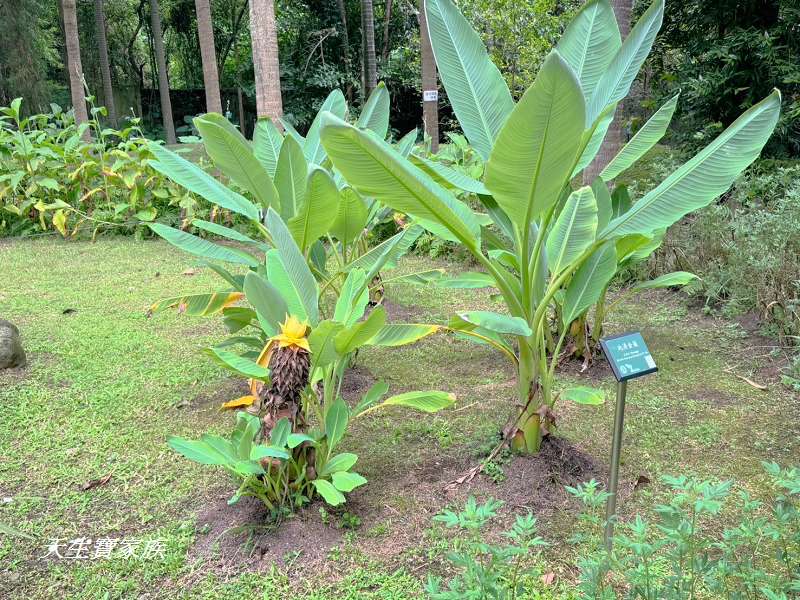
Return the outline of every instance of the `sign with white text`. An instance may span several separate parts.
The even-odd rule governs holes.
[[[610,365],[617,381],[625,381],[656,372],[658,368],[640,332],[633,332],[605,338],[600,341],[602,350]]]

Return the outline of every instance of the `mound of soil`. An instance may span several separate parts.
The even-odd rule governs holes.
[[[322,522],[316,505],[301,511],[280,523],[271,523],[269,513],[262,503],[252,498],[243,498],[233,506],[227,504],[228,495],[218,495],[201,508],[196,521],[197,537],[190,551],[189,562],[200,559],[206,567],[225,574],[269,569],[273,564],[289,567],[293,561],[300,561],[304,566],[324,559],[329,551],[340,541],[343,532]]]

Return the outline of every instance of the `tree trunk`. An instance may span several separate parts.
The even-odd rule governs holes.
[[[623,103],[619,102],[616,109],[615,116],[609,127],[607,134],[596,156],[583,172],[583,181],[585,185],[589,185],[620,150],[623,144],[623,131],[621,125],[624,119],[624,108]],[[623,40],[627,37],[630,31],[630,18],[634,0],[612,0],[611,4],[616,17],[621,35]]]
[[[198,32],[203,72],[207,112],[222,113],[222,107],[219,83],[219,74],[217,68],[210,0],[195,0]]]
[[[374,13],[372,0],[362,0],[362,21],[364,78],[364,100],[366,100],[377,86],[377,65],[375,49],[374,22]]]
[[[270,117],[277,126],[282,127],[277,119],[283,115],[280,76],[279,55],[274,0],[250,0],[250,17],[257,112],[257,118]]]
[[[158,74],[160,99],[163,123],[167,144],[176,144],[176,138],[169,92],[169,85],[163,39],[160,13],[158,0],[150,0],[151,16],[151,30],[152,34]]]
[[[108,48],[104,10],[104,0],[95,0],[95,17],[98,43],[99,61],[102,76],[105,104],[108,114],[108,120],[115,129],[118,125],[118,117],[115,105],[109,60]]]
[[[350,56],[349,34],[348,29],[346,8],[344,0],[337,0],[337,4],[342,25],[342,41],[345,65],[346,72],[348,77],[347,81],[345,94],[349,105],[353,103],[353,87],[351,81],[352,70]]]
[[[393,0],[386,0],[384,20],[383,42],[382,59],[382,65],[387,62],[390,49],[390,26],[393,4]]]
[[[64,24],[65,40],[68,62],[69,80],[72,102],[77,125],[88,122],[88,118],[83,81],[83,73],[81,61],[76,6],[76,0],[62,0],[62,5]],[[83,136],[86,140],[89,136],[88,128]]]
[[[245,128],[246,125],[245,120],[244,108],[243,95],[241,86],[237,86],[237,95],[238,105],[239,121],[240,131],[242,135],[246,135]]]
[[[420,29],[421,51],[421,77],[423,93],[423,120],[425,134],[431,138],[431,152],[435,154],[438,150],[439,138],[438,109],[438,94],[437,69],[428,32],[425,10],[425,0],[419,0],[419,11],[418,15]],[[426,100],[426,91],[431,98]]]

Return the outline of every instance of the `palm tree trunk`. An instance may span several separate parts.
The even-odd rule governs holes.
[[[95,0],[95,16],[98,44],[99,60],[103,83],[105,106],[107,110],[109,121],[113,127],[118,127],[118,117],[114,100],[106,32],[106,28],[104,10],[104,0]]]
[[[588,185],[597,177],[602,170],[614,157],[619,151],[623,144],[623,131],[621,125],[624,118],[624,110],[623,103],[619,102],[617,106],[614,119],[610,124],[609,129],[599,150],[591,164],[584,170],[583,177],[584,184]],[[630,31],[630,18],[634,0],[612,0],[611,4],[614,11],[623,40],[627,37]]]
[[[152,34],[158,74],[160,99],[162,116],[167,144],[176,144],[176,138],[169,91],[169,85],[163,39],[159,4],[158,0],[150,0],[151,16],[151,30]]]
[[[366,100],[377,86],[377,65],[375,49],[374,22],[374,13],[372,0],[362,0],[362,21],[364,78],[364,99]]]
[[[77,125],[88,122],[88,118],[83,81],[83,73],[81,60],[76,8],[76,0],[62,0],[62,7],[64,24],[65,42],[68,62],[69,80],[72,102]],[[89,138],[88,128],[85,133],[83,138]]]
[[[383,41],[382,60],[382,64],[385,64],[388,59],[390,48],[390,26],[393,4],[393,0],[386,0],[385,8],[384,21]]]
[[[280,76],[279,55],[275,9],[273,0],[250,0],[250,17],[257,112],[257,118],[270,117],[276,125],[280,127],[278,119],[283,115]]]
[[[429,36],[425,11],[425,0],[419,0],[419,9],[418,16],[420,29],[421,51],[421,75],[423,94],[423,116],[424,130],[431,140],[431,152],[435,154],[438,150],[439,137],[438,114],[438,94],[437,69]]]
[[[222,113],[222,108],[219,81],[219,74],[217,68],[210,0],[195,0],[198,32],[203,72],[207,112]]]

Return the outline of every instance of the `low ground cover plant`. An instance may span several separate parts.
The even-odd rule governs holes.
[[[485,163],[482,181],[406,158],[389,145],[327,112],[323,115],[321,140],[334,166],[363,196],[376,198],[442,238],[460,243],[485,270],[447,282],[454,287],[497,287],[508,314],[477,310],[457,315],[449,326],[478,334],[509,357],[517,371],[516,411],[504,433],[515,450],[537,452],[544,436],[555,427],[554,405],[559,397],[590,405],[603,402],[602,392],[586,387],[561,389],[556,384],[554,374],[560,352],[572,323],[598,302],[622,259],[657,243],[665,230],[685,215],[707,205],[727,189],[743,169],[757,157],[772,132],[780,111],[780,94],[777,90],[748,110],[713,141],[627,209],[604,190],[606,180],[574,190],[570,183],[593,160],[620,101],[626,96],[662,22],[664,3],[658,0],[646,10],[623,42],[610,4],[604,0],[589,1],[577,15],[554,50],[547,57],[534,84],[516,104],[479,38],[450,0],[429,0],[426,5],[431,41],[442,81],[467,139]],[[613,178],[633,164],[660,138],[661,124],[650,128],[651,135],[630,141],[613,161]],[[486,214],[476,213],[450,190],[455,187],[472,189],[486,208]],[[554,340],[550,320],[554,314],[561,324]],[[490,222],[503,234],[486,231]]]
[[[655,507],[656,520],[640,515],[617,524],[611,556],[606,552],[602,539],[606,494],[594,480],[566,489],[583,504],[579,529],[570,540],[578,547],[580,576],[578,588],[579,597],[601,600],[623,598],[650,600],[703,598],[788,600],[800,592],[800,468],[782,468],[777,463],[762,463],[770,482],[770,496],[766,503],[755,499],[744,489],[737,489],[731,481],[716,482],[684,476],[662,478],[669,494],[666,502]],[[446,511],[434,519],[450,527],[457,527],[470,535],[452,540],[453,552],[446,558],[458,572],[446,585],[431,576],[427,588],[430,598],[522,598],[534,592],[530,570],[531,551],[546,545],[545,540],[535,535],[535,519],[531,516],[517,516],[513,528],[503,535],[511,541],[507,546],[486,541],[484,530],[502,504],[490,499],[480,505],[471,497],[461,512]],[[734,518],[734,524],[722,530],[717,526],[723,515]],[[520,567],[519,557],[528,558],[527,566]]]
[[[95,107],[90,96],[92,119],[77,127],[73,114],[53,104],[50,112],[23,117],[21,97],[0,110],[0,235],[24,235],[57,229],[64,237],[94,236],[101,231],[144,232],[141,223],[162,220],[175,223],[207,213],[207,207],[199,204],[196,197],[153,170],[148,163],[151,158],[150,143],[143,135],[137,118],[130,118],[126,126],[119,130],[103,127],[99,120],[105,113],[104,107]]]

